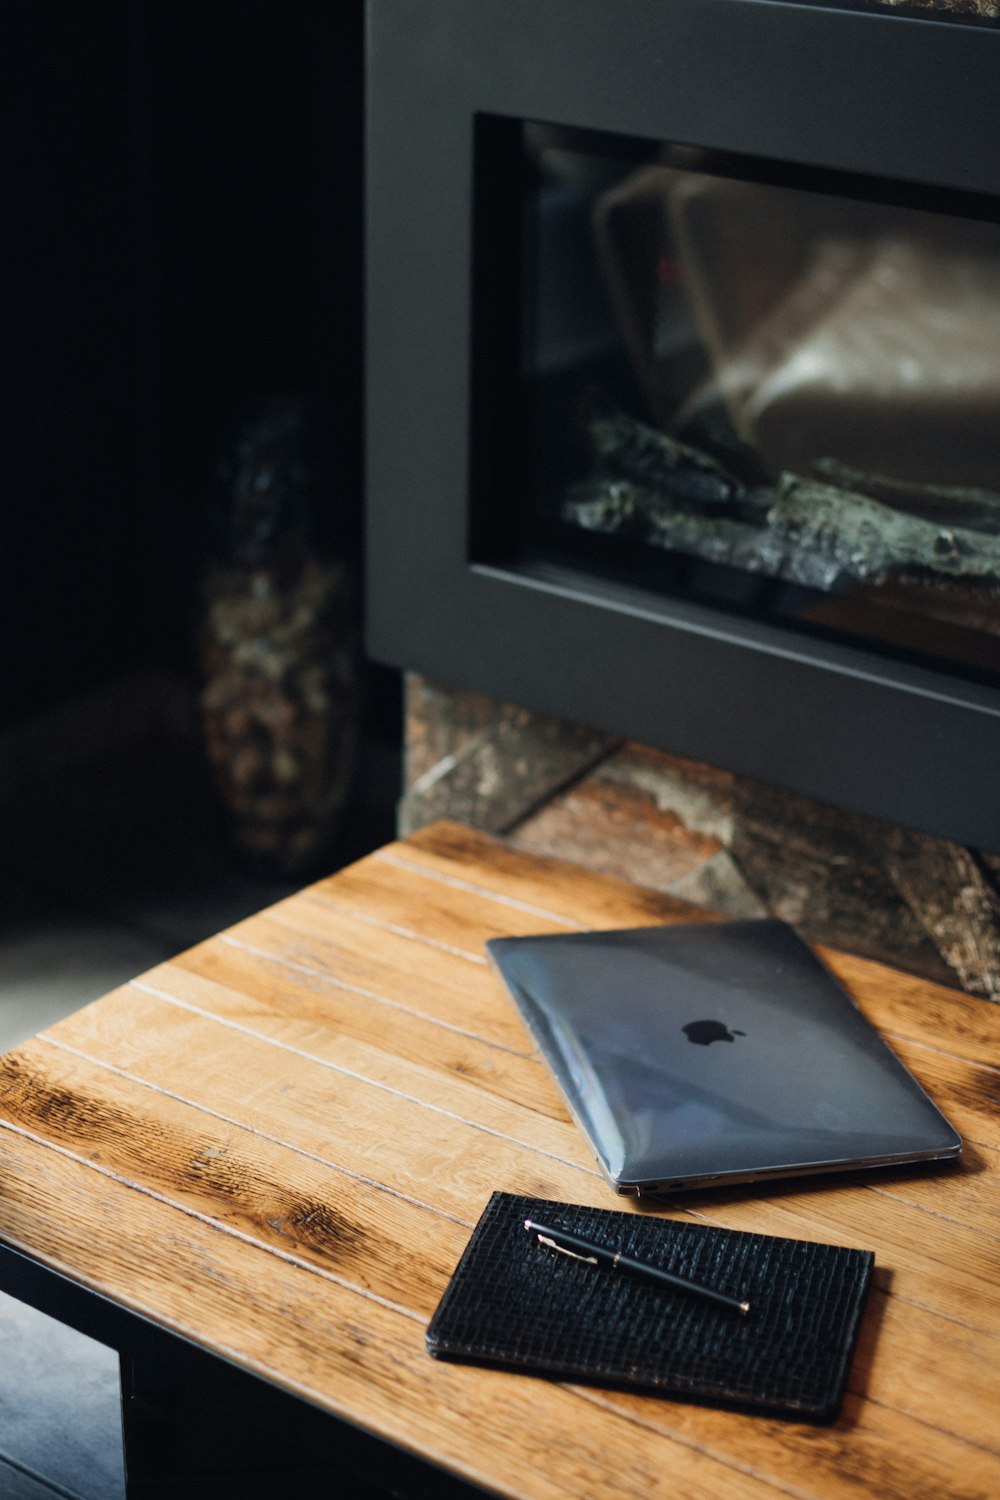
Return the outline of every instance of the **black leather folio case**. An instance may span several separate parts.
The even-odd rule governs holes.
[[[566,1380],[632,1388],[682,1400],[703,1402],[813,1422],[832,1421],[839,1412],[875,1260],[871,1252],[736,1231],[642,1215],[495,1193],[487,1206],[428,1326],[425,1342],[431,1355]],[[745,1318],[689,1293],[660,1288],[633,1275],[593,1265],[542,1245],[523,1226],[527,1218],[607,1246],[751,1303]]]

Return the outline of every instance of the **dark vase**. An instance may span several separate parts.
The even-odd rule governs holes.
[[[220,469],[220,499],[216,508],[214,556],[203,575],[198,636],[202,719],[209,760],[237,849],[271,873],[301,875],[316,871],[340,828],[350,792],[355,756],[358,682],[354,580],[347,562],[316,542],[306,458],[305,423],[301,407],[293,401],[270,401],[243,423]]]

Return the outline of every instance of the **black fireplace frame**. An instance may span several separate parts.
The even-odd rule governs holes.
[[[1000,689],[767,622],[738,619],[560,565],[483,555],[469,500],[483,476],[482,429],[490,427],[489,330],[473,316],[474,148],[477,118],[527,119],[668,141],[958,193],[1000,217],[1000,27],[856,5],[787,4],[780,0],[372,0],[368,12],[367,265],[367,650],[377,660],[625,736],[979,848],[1000,851]]]

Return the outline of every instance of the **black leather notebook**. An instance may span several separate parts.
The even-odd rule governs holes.
[[[875,1260],[868,1251],[754,1234],[642,1215],[495,1193],[487,1206],[428,1326],[425,1342],[435,1357],[490,1365],[553,1378],[638,1389],[665,1396],[816,1422],[833,1420],[839,1412]],[[523,1227],[527,1217],[577,1235],[751,1303],[745,1318],[688,1293],[661,1288],[630,1274],[595,1266],[544,1246]]]

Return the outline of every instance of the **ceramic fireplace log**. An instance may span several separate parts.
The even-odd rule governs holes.
[[[1000,494],[981,487],[916,483],[881,474],[867,474],[830,458],[822,458],[812,465],[813,474],[818,479],[946,525],[953,524],[992,534],[1000,534]]]
[[[889,578],[926,574],[942,579],[1000,587],[1000,541],[984,533],[958,527],[945,527],[894,510],[874,500],[794,475],[784,475],[772,495],[762,523],[683,507],[672,495],[620,479],[591,480],[572,487],[563,510],[566,518],[587,530],[631,537],[670,550],[825,591],[852,584],[876,583]]]
[[[569,488],[563,516],[586,530],[633,537],[659,547],[829,592],[852,585],[913,577],[1000,587],[1000,538],[990,533],[1000,510],[1000,494],[930,486],[923,492],[925,510],[940,506],[944,497],[968,519],[987,522],[981,530],[926,518],[851,489],[792,473],[782,474],[774,488],[743,483],[710,455],[620,413],[591,421],[590,432],[595,460],[604,473]],[[911,504],[916,486],[903,486]]]

